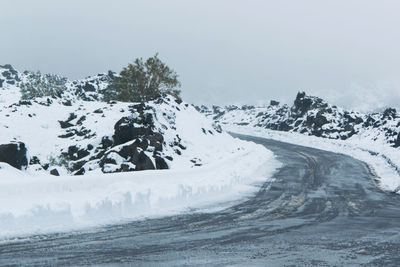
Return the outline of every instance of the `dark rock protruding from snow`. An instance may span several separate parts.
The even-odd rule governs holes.
[[[169,99],[160,99],[150,103],[140,103],[127,105],[128,111],[123,110],[124,115],[117,120],[114,125],[114,130],[112,134],[103,136],[92,135],[90,128],[90,121],[89,117],[96,118],[100,118],[100,116],[107,116],[108,110],[115,104],[107,103],[102,109],[103,113],[95,112],[91,111],[86,113],[87,118],[81,119],[84,117],[71,112],[66,120],[59,120],[60,127],[64,132],[60,138],[89,140],[93,138],[99,141],[86,145],[73,144],[62,150],[61,156],[68,164],[67,169],[72,173],[76,175],[84,174],[97,168],[100,168],[105,173],[134,171],[160,169],[169,169],[169,164],[173,159],[174,154],[180,156],[187,148],[179,134],[173,136],[169,135],[168,143],[164,135],[166,130],[175,130],[176,111],[191,107],[187,104],[177,104]],[[204,128],[202,130],[204,134],[211,135],[217,134],[219,130],[214,131]],[[157,110],[163,105],[163,112]],[[98,108],[93,111],[101,109]]]
[[[60,175],[57,169],[55,168],[51,170],[50,173],[52,175],[56,176],[60,176]]]
[[[122,144],[132,140],[146,136],[153,135],[154,133],[152,130],[152,118],[151,114],[148,114],[143,117],[124,117],[119,120],[114,127],[115,130],[113,138],[116,145]]]
[[[28,166],[27,151],[27,150],[24,143],[20,142],[16,143],[4,144],[0,145],[0,162],[4,162],[16,168],[21,170],[24,169]]]
[[[143,152],[145,151],[141,151],[138,153],[136,152],[133,156],[132,161],[136,166],[135,170],[139,171],[140,170],[154,170],[155,168],[154,164],[153,163],[149,157]]]
[[[271,100],[270,102],[270,106],[278,106],[279,104],[279,102],[274,100]]]

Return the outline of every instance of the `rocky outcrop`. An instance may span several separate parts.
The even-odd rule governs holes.
[[[16,143],[2,144],[0,146],[0,162],[4,162],[16,168],[21,170],[26,168],[28,166],[27,151],[25,144],[21,142]]]
[[[271,101],[269,106],[261,107],[242,106],[232,109],[231,106],[223,107],[213,106],[212,110],[204,106],[199,107],[198,110],[206,115],[214,118],[217,123],[222,124],[234,124],[239,126],[243,125],[266,128],[274,130],[294,132],[321,137],[344,140],[349,138],[362,132],[371,132],[370,137],[384,135],[387,143],[400,148],[400,117],[395,108],[386,108],[382,113],[362,114],[355,112],[345,110],[329,104],[322,99],[314,96],[310,96],[303,92],[298,92],[292,106],[285,105],[281,105],[276,101]]]
[[[141,112],[139,116],[123,117],[115,124],[114,129],[114,133],[113,137],[115,145],[123,144],[134,139],[141,138],[154,135],[153,128],[154,130],[153,118],[151,113],[145,113]],[[136,110],[142,110],[143,112],[143,107],[139,106],[135,106]]]
[[[155,125],[157,113],[153,106],[144,103],[129,105],[129,111],[130,115],[121,117],[115,124],[113,134],[109,136],[103,136],[98,144],[90,144],[86,146],[82,146],[78,144],[71,145],[62,151],[62,156],[68,163],[68,169],[73,173],[77,175],[83,174],[99,166],[104,173],[134,171],[158,169],[169,169],[168,161],[173,161],[172,154],[165,154],[165,146],[171,147],[174,154],[181,155],[186,148],[178,134],[172,141],[167,144],[162,131],[169,128],[174,129],[174,121],[175,115],[165,113],[157,115],[163,115],[170,125]],[[74,113],[70,113],[68,119],[59,121],[60,128],[64,129],[65,134],[58,136],[61,138],[77,138],[90,139],[93,137],[85,135],[85,129],[86,118],[80,117]],[[91,112],[99,116],[105,115],[99,112]],[[209,134],[210,130],[204,130]],[[165,103],[160,100],[160,104]]]

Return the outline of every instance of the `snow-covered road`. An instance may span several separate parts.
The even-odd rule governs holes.
[[[129,264],[143,266],[179,266],[214,265],[304,266],[315,265],[319,266],[400,265],[400,196],[382,191],[375,184],[373,175],[366,164],[346,155],[255,137],[240,137],[262,144],[275,153],[283,165],[275,174],[273,180],[268,180],[252,198],[224,210],[211,213],[197,213],[158,218],[111,226],[87,232],[81,232],[43,235],[22,239],[9,240],[0,244],[0,262],[4,265],[20,264],[25,265],[80,265]]]

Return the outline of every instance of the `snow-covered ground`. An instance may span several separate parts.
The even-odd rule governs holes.
[[[4,163],[0,163],[0,237],[77,229],[113,223],[119,223],[128,220],[177,214],[196,210],[206,212],[210,209],[214,210],[223,208],[256,192],[260,184],[271,179],[273,173],[280,165],[271,152],[263,147],[249,142],[234,140],[244,148],[240,151],[226,155],[218,161],[197,168],[181,170],[154,170],[135,172],[105,174],[101,173],[79,176],[64,176],[56,177],[48,175],[31,176]]]
[[[305,146],[348,155],[365,162],[369,165],[378,177],[377,183],[383,190],[394,191],[398,192],[400,185],[400,169],[396,166],[400,166],[400,154],[398,149],[392,147],[388,144],[384,142],[376,142],[363,138],[363,136],[354,136],[346,140],[336,140],[319,137],[311,136],[293,132],[285,132],[272,130],[259,127],[231,125],[224,125],[225,130],[236,133],[261,137]]]

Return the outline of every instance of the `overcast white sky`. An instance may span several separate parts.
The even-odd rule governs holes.
[[[60,74],[74,79],[109,70],[119,71],[136,57],[147,57],[159,52],[161,58],[180,75],[184,100],[198,104],[256,103],[273,99],[292,102],[297,91],[304,90],[346,107],[368,109],[390,105],[400,107],[400,1],[338,0],[333,1],[309,0],[288,1],[248,0],[162,0],[158,1],[114,0],[110,1],[94,0],[0,0],[0,64],[10,63],[20,70],[28,69]]]

